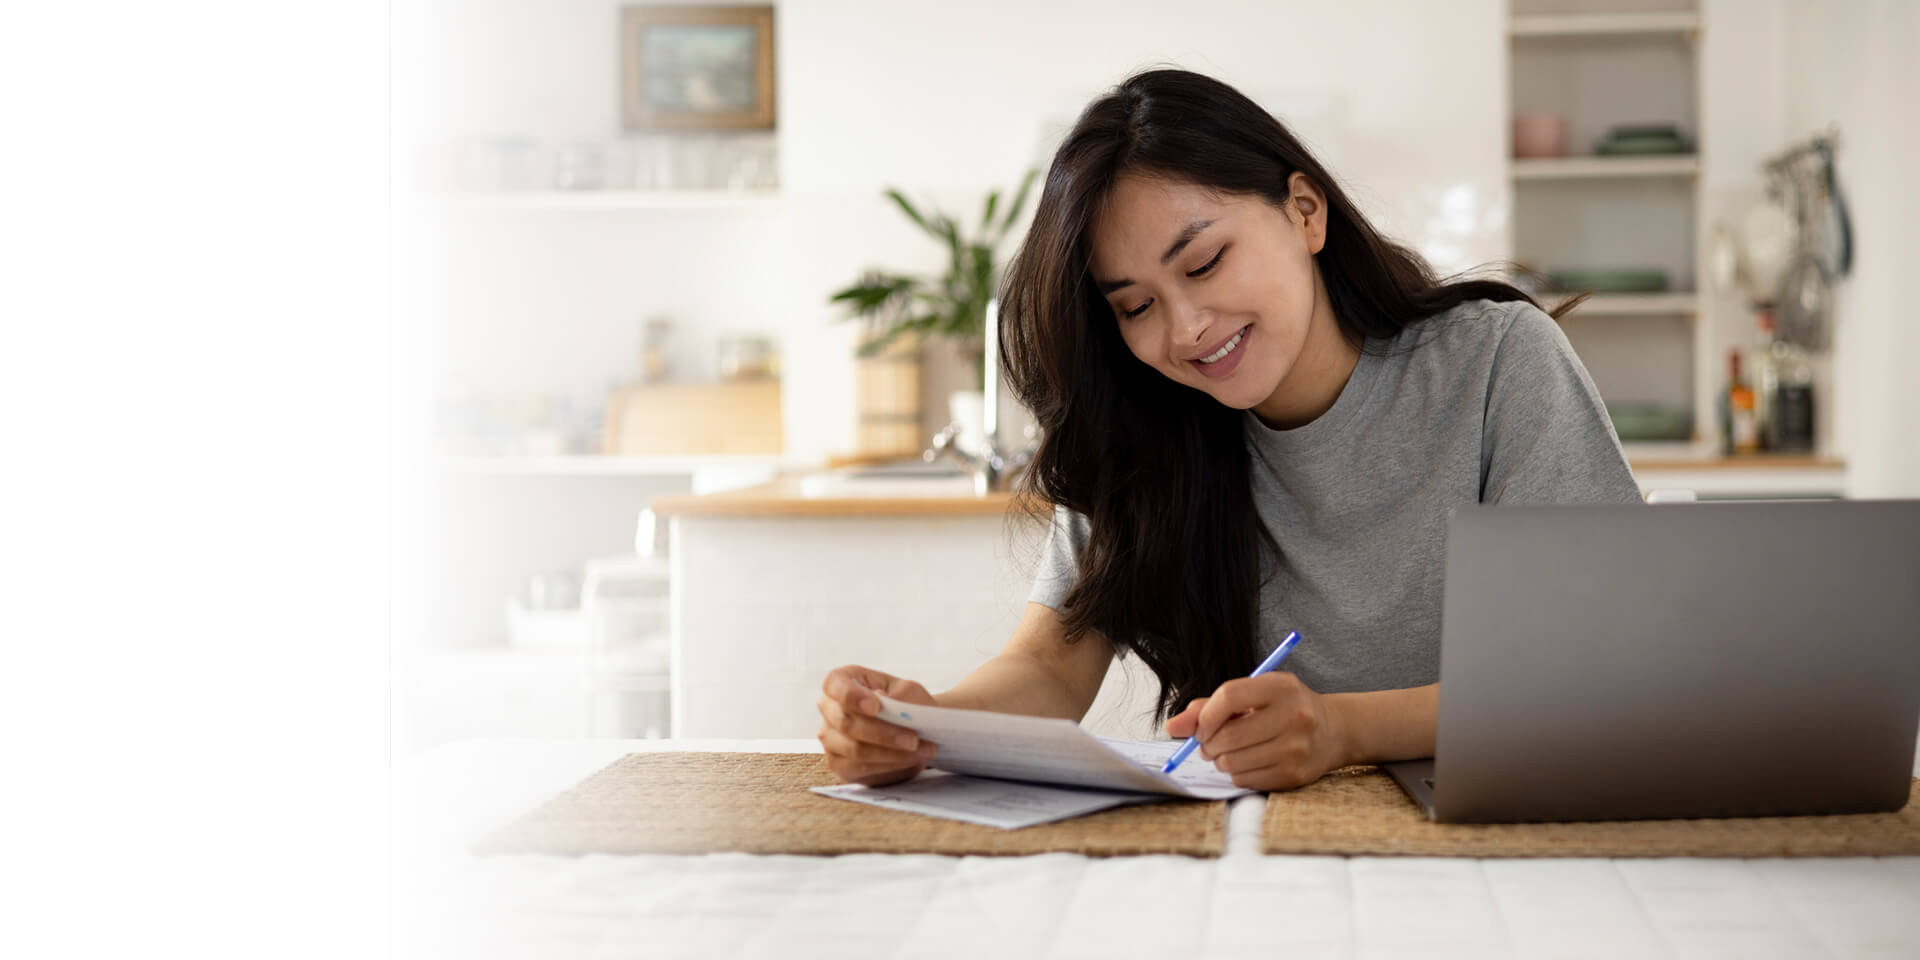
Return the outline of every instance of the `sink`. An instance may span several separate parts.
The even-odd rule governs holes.
[[[800,491],[805,497],[892,498],[973,496],[975,491],[974,475],[951,464],[942,463],[930,464],[915,460],[891,464],[847,468],[808,475],[800,479]]]

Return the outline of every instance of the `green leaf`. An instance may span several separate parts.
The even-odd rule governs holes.
[[[891,288],[858,285],[838,291],[830,297],[829,303],[852,301],[856,306],[870,306],[883,299],[891,293]]]
[[[860,282],[834,293],[829,299],[829,303],[845,303],[850,305],[855,316],[864,315],[876,311],[895,298],[910,292],[921,283],[915,278],[898,275],[872,274]]]
[[[899,190],[894,188],[888,188],[884,193],[911,219],[924,230],[931,234],[938,235],[938,231],[929,222]]]
[[[950,257],[948,274],[946,279],[949,290],[954,290],[957,281],[963,276],[964,264],[963,244],[956,225],[949,219],[943,216],[937,219],[936,223],[949,246]]]
[[[986,303],[997,294],[995,273],[994,252],[992,248],[984,244],[976,244],[973,248],[973,284],[975,292],[975,299],[979,305],[979,324],[983,333],[985,321],[984,315]]]
[[[984,232],[990,229],[993,223],[994,215],[1000,196],[999,190],[995,189],[989,193],[981,220],[980,230]]]

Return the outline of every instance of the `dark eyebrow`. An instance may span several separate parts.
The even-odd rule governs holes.
[[[1197,220],[1189,224],[1174,241],[1160,258],[1161,265],[1166,265],[1192,242],[1198,234],[1213,224],[1215,220]],[[1134,280],[1123,278],[1121,279],[1097,283],[1098,290],[1103,296],[1132,284]]]

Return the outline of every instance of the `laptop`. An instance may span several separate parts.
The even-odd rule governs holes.
[[[1432,820],[1454,822],[1565,821],[1862,813],[1898,810],[1907,803],[1920,717],[1920,500],[1458,507],[1449,514],[1435,759],[1383,765]]]

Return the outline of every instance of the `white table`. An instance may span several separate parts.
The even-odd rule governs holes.
[[[401,767],[396,869],[398,955],[413,957],[975,957],[1400,957],[1920,957],[1920,858],[1523,860],[1428,858],[1262,856],[1256,851],[1264,798],[1243,798],[1230,810],[1228,854],[1217,861],[1167,856],[1099,859],[1063,854],[1016,858],[862,855],[830,858],[720,854],[697,857],[470,857],[463,845],[628,752],[669,750],[818,751],[814,741],[478,741],[438,748]]]

